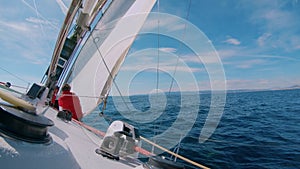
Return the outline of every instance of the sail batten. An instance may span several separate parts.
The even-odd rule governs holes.
[[[74,64],[70,75],[68,81],[71,85],[74,92],[80,96],[90,96],[88,97],[80,97],[83,111],[87,114],[91,112],[102,102],[104,97],[108,94],[114,79],[130,48],[153,6],[156,0],[143,1],[125,0],[112,1],[112,2],[102,18],[98,23],[80,52]]]

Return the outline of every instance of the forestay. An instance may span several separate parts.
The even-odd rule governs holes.
[[[145,1],[141,0],[133,1],[135,0],[118,0],[112,2],[101,19],[97,24],[94,30],[87,40],[79,54],[68,76],[67,82],[72,86],[72,90],[78,95],[79,95],[83,111],[88,114],[94,110],[103,100],[107,95],[110,89],[113,80],[125,58],[128,51],[136,36],[143,25],[156,0],[149,0]]]

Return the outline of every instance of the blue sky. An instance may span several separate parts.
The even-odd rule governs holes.
[[[259,0],[253,1],[249,0],[239,1],[212,0],[208,1],[200,0],[185,1],[179,0],[161,0],[158,8],[157,4],[153,10],[178,16],[188,20],[204,33],[214,46],[221,60],[226,77],[227,89],[259,89],[285,87],[295,85],[300,85],[300,3],[296,0]],[[56,39],[67,10],[70,0],[43,1],[31,0],[13,1],[3,1],[0,7],[0,54],[1,58],[0,67],[0,81],[10,81],[14,84],[26,86],[28,82],[39,82],[50,62]],[[160,43],[162,54],[177,55],[183,59],[193,53],[187,47],[173,39],[161,36]],[[205,69],[205,63],[190,60],[187,64],[193,71],[200,90],[210,89],[209,77]],[[143,45],[148,48],[157,47],[157,43],[148,44],[134,43],[130,53],[135,54],[136,51],[141,50]],[[142,74],[134,79],[132,86],[138,86],[138,81],[146,81],[141,77],[148,77],[153,75]],[[137,42],[147,39],[146,42],[152,43],[156,37],[139,36]],[[8,75],[7,71],[19,77],[18,78]],[[126,62],[123,68],[126,71]],[[141,93],[144,87],[139,89]],[[161,78],[165,77],[162,73]]]
[[[0,69],[0,81],[9,81],[13,84],[26,87],[28,83],[37,82],[39,83],[50,62],[56,39],[65,15],[67,8],[62,1],[48,1],[16,0],[12,1],[3,1],[0,10],[0,47],[1,49],[0,54],[1,58]],[[5,71],[9,72],[15,76],[12,76]]]

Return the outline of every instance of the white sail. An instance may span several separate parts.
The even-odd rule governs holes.
[[[111,86],[113,79],[117,73],[130,47],[152,8],[155,3],[155,0],[149,0],[145,1],[141,0],[120,0],[112,2],[102,18],[98,23],[96,27],[84,45],[77,58],[70,73],[68,81],[72,87],[72,89],[80,98],[82,108],[84,113],[89,113],[95,109],[100,104],[102,100],[107,94]]]

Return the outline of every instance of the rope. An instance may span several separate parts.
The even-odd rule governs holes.
[[[85,124],[84,123],[74,119],[72,119],[72,121],[78,124],[88,130],[97,135],[101,137],[104,137],[105,136],[105,132],[103,132],[92,127]]]
[[[145,138],[141,136],[140,135],[141,140],[142,140],[150,144],[155,147],[160,149],[170,154],[171,155],[189,163],[195,166],[205,169],[209,169],[209,167],[207,167],[189,159],[173,152]],[[72,121],[78,124],[88,130],[97,135],[101,137],[104,137],[105,135],[105,133],[99,130],[85,124],[77,120],[73,119],[72,120]],[[155,156],[155,154],[148,151],[140,147],[136,146],[133,149],[138,152],[146,156]]]
[[[209,167],[207,167],[191,160],[187,158],[173,152],[155,143],[154,143],[147,139],[141,136],[140,137],[141,139],[150,144],[168,153],[189,163],[198,167],[205,169],[209,169]]]

